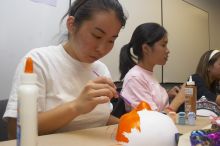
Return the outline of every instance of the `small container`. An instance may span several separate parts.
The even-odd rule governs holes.
[[[183,125],[185,125],[185,116],[186,116],[185,112],[179,112],[178,115],[178,124]]]
[[[196,117],[195,113],[193,112],[189,112],[188,115],[188,124],[191,125],[195,125]]]

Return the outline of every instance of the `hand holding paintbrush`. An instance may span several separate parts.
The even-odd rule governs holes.
[[[117,91],[115,92],[117,92],[117,96],[114,97],[119,97],[123,99],[125,103],[128,103],[126,104],[131,105],[131,103],[125,98]],[[97,72],[93,71],[93,72],[97,77],[101,77],[100,76]],[[115,88],[116,88],[116,87],[115,86]]]
[[[78,114],[83,114],[87,113],[91,111],[99,104],[107,103],[114,97],[118,97],[117,90],[116,92],[116,87],[112,81],[112,80],[105,77],[101,77],[101,76],[93,80],[90,80],[85,86],[78,97],[72,102],[74,102],[75,110],[76,110]]]

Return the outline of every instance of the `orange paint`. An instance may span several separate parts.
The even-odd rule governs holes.
[[[145,102],[142,101],[137,107],[130,112],[126,114],[125,114],[121,117],[119,122],[118,129],[116,137],[116,140],[120,142],[124,142],[128,143],[129,141],[123,134],[124,132],[129,133],[131,132],[131,129],[135,128],[139,130],[140,131],[141,131],[140,126],[140,118],[137,112],[143,110],[143,109],[150,110],[151,110],[151,108],[149,104]]]
[[[140,111],[144,109],[152,111],[150,110],[152,110],[149,104],[143,101],[142,102],[141,101],[137,107],[136,106],[136,111]]]

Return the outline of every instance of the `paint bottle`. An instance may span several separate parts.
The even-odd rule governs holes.
[[[196,116],[194,112],[189,112],[188,115],[188,125],[195,125],[196,117]]]
[[[185,115],[186,117],[185,112],[179,112],[178,115],[178,124],[183,125],[185,125]]]
[[[196,109],[197,93],[197,88],[194,81],[192,81],[192,76],[190,76],[189,81],[187,81],[185,88],[185,109],[186,119],[188,122],[188,113],[191,112],[195,113],[196,116]]]
[[[37,80],[37,77],[35,73],[33,73],[33,63],[32,59],[29,57],[26,59],[24,72],[21,76],[21,82],[19,86],[17,96],[18,94],[18,107],[17,128],[17,146],[37,146],[37,137],[38,133],[37,122],[37,98],[39,94],[39,90],[36,84]]]

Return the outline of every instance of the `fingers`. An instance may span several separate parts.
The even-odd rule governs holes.
[[[173,90],[178,93],[180,90],[181,89],[177,86],[175,86],[174,85]]]
[[[92,89],[94,95],[91,96],[108,96],[110,98],[114,97],[118,97],[118,96],[115,85],[114,84],[110,79],[104,77],[100,77],[95,80],[90,81],[86,86],[87,89],[88,87],[88,90]]]
[[[118,95],[115,95],[118,93],[114,91],[113,93],[111,90],[110,90],[106,88],[101,88],[99,89],[94,89],[90,90],[89,95],[91,97],[95,97],[106,96],[110,99]]]
[[[99,77],[94,80],[93,81],[94,83],[103,84],[107,84],[112,87],[116,89],[116,87],[112,80],[106,77]]]
[[[186,83],[183,83],[181,86],[181,88],[184,88],[186,85]]]
[[[101,96],[99,97],[93,98],[93,102],[95,102],[95,104],[101,104],[106,103],[110,101],[109,97],[105,96]]]

